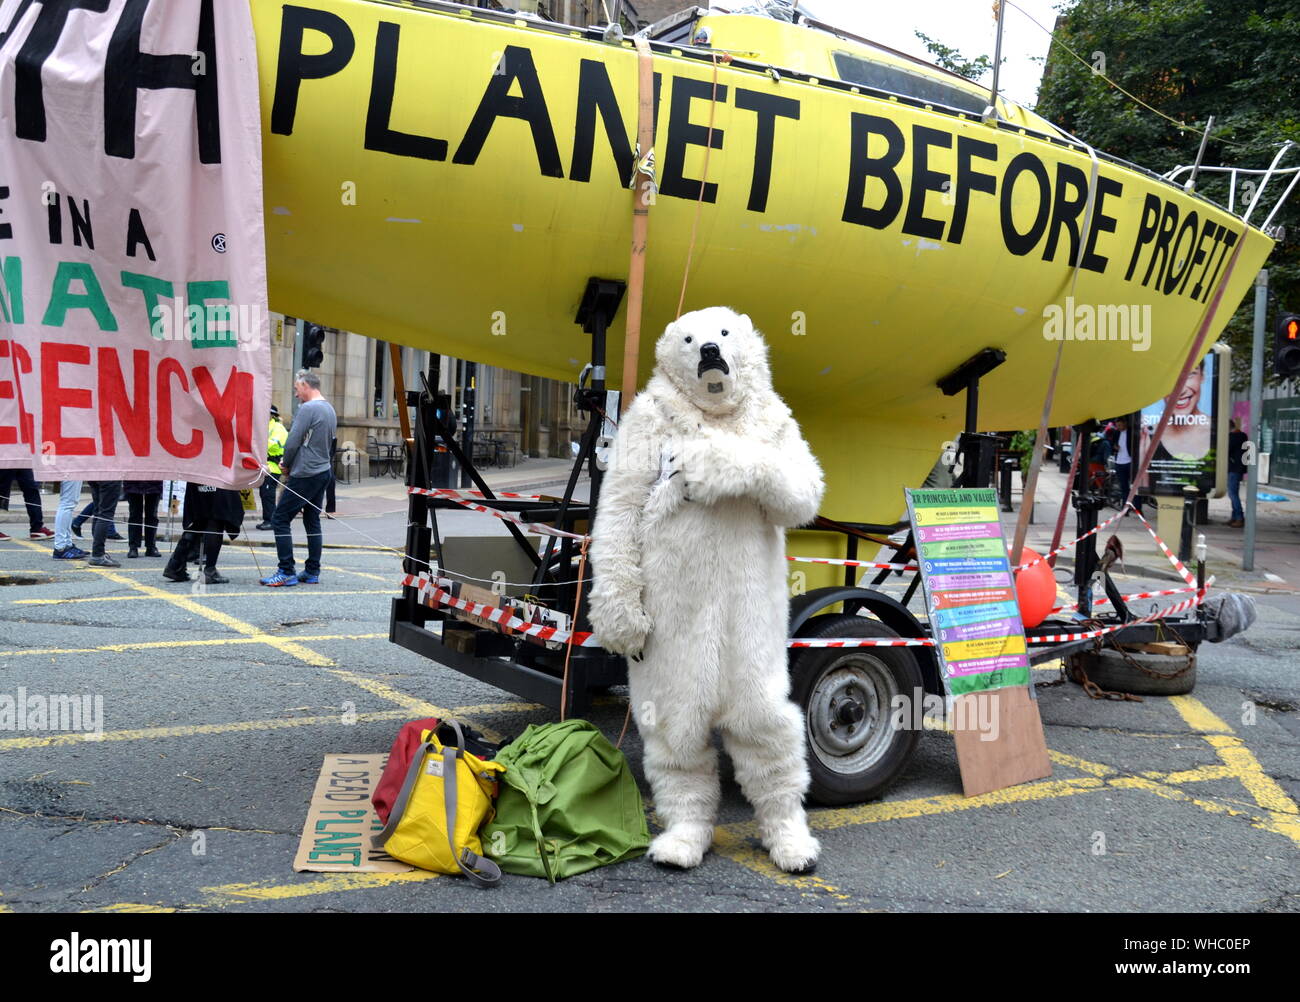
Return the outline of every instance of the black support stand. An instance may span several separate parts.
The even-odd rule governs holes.
[[[992,485],[994,461],[999,438],[995,435],[978,432],[978,398],[979,380],[1005,361],[1006,353],[1000,349],[986,348],[973,356],[952,372],[937,381],[937,385],[945,395],[952,396],[964,390],[966,394],[965,427],[960,440],[960,454],[962,458],[962,473],[956,486],[961,488],[986,487]]]

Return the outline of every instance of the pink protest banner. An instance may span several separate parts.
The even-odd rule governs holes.
[[[0,0],[0,466],[33,466],[38,479],[183,479],[227,488],[258,483],[266,445],[270,379],[257,62],[249,5],[231,0],[90,0],[74,4]]]

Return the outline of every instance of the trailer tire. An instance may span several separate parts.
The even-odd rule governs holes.
[[[1102,689],[1141,695],[1173,696],[1192,692],[1196,683],[1196,655],[1194,651],[1188,655],[1168,655],[1127,651],[1128,657],[1160,676],[1149,675],[1131,665],[1122,652],[1110,647],[1097,650],[1080,652],[1066,658],[1066,667],[1072,681],[1082,684],[1081,668],[1091,681]],[[1191,658],[1191,666],[1180,672]]]
[[[881,796],[904,768],[914,752],[921,732],[910,728],[895,729],[891,724],[893,696],[905,696],[910,701],[924,686],[917,662],[908,648],[868,647],[864,648],[808,648],[791,650],[790,666],[792,697],[805,713],[811,781],[809,799],[821,805],[840,805],[864,802]],[[877,621],[862,616],[833,614],[811,618],[798,632],[799,639],[826,639],[838,637],[870,637],[893,638],[899,635]]]

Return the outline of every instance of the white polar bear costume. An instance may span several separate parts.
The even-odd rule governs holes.
[[[686,314],[668,327],[656,345],[656,371],[622,418],[593,529],[590,619],[604,648],[627,656],[632,709],[644,743],[644,767],[664,829],[648,849],[653,861],[686,867],[698,865],[711,844],[720,791],[711,731],[719,727],[741,789],[753,806],[763,844],[778,867],[796,873],[813,867],[820,847],[808,828],[802,801],[809,783],[804,715],[790,700],[786,645],[789,602],[784,530],[813,520],[824,490],[822,475],[789,409],[773,391],[766,346],[748,318],[722,306]]]

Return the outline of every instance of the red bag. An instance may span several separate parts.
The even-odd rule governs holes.
[[[372,803],[382,823],[386,825],[393,805],[398,797],[412,758],[420,746],[421,733],[425,730],[436,730],[442,722],[437,718],[426,718],[406,723],[402,726],[391,748],[383,774],[372,794]]]

